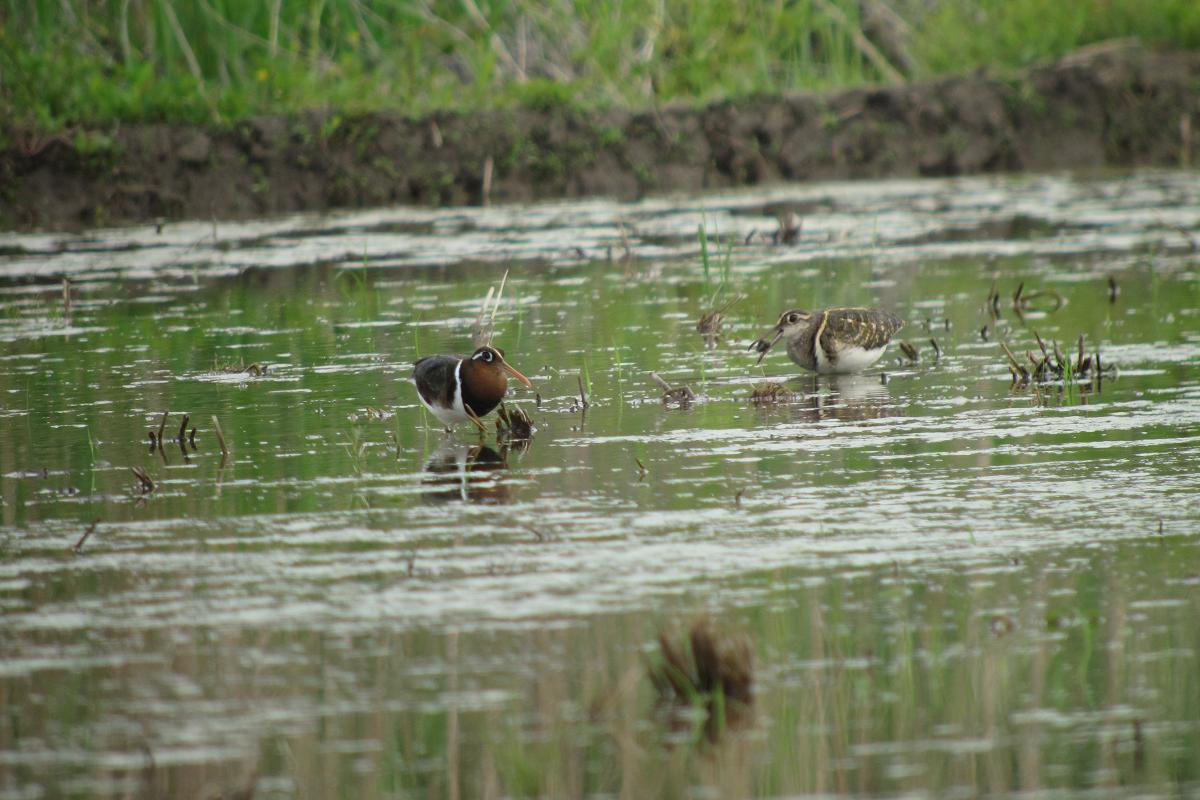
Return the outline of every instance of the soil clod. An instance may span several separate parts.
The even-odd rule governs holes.
[[[766,381],[755,384],[752,388],[750,398],[751,402],[757,405],[765,405],[774,403],[787,402],[793,399],[795,395],[792,391],[788,390],[782,382],[774,381]]]

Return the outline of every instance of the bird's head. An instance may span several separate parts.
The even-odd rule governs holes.
[[[532,387],[530,380],[522,373],[507,363],[502,350],[489,345],[485,345],[477,349],[470,357],[470,362],[478,368],[495,373],[499,377],[506,373],[517,379],[527,387]]]
[[[790,309],[781,314],[775,327],[762,337],[756,340],[749,345],[748,349],[757,351],[760,355],[756,364],[760,363],[773,346],[783,337],[790,338],[798,333],[812,320],[812,314],[807,311],[796,309]]]

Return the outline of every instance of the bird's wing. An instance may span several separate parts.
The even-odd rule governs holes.
[[[453,374],[459,359],[449,356],[440,355],[423,357],[414,364],[413,377],[420,393],[422,385],[437,388],[436,396],[421,395],[429,402],[437,401],[438,404],[449,407],[453,404],[454,398]]]
[[[870,308],[836,308],[826,310],[821,339],[821,344],[828,352],[851,346],[872,350],[885,346],[894,334],[904,326],[904,321],[891,313],[882,310]]]

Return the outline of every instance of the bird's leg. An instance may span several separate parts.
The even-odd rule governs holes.
[[[486,434],[486,428],[484,424],[481,420],[470,407],[464,404],[463,408],[472,422],[474,424],[478,427],[481,438]]]

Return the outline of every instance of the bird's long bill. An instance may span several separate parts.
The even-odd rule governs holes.
[[[527,387],[532,388],[531,381],[523,374],[505,361],[502,364],[503,369],[526,386]]]
[[[757,350],[760,354],[755,366],[759,364],[783,335],[784,331],[782,326],[776,326],[768,335],[772,337],[768,340],[766,336],[758,339],[751,343],[748,349]]]

